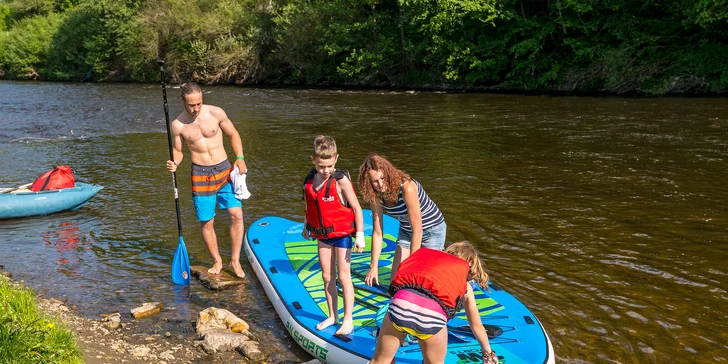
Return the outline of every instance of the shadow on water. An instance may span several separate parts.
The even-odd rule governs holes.
[[[357,167],[369,151],[383,154],[420,181],[447,218],[449,241],[468,239],[484,251],[492,278],[531,308],[550,334],[560,363],[714,362],[728,359],[728,306],[726,252],[728,153],[728,99],[635,99],[468,94],[262,89],[207,87],[204,101],[224,108],[243,137],[252,197],[244,202],[246,226],[262,216],[275,215],[297,220],[302,219],[301,181],[311,165],[307,160],[313,138],[320,133],[336,137],[340,154],[337,166],[351,170],[355,180]],[[159,86],[0,82],[0,167],[0,185],[7,186],[28,182],[53,165],[72,165],[79,179],[106,187],[82,209],[48,216],[0,221],[0,264],[42,293],[65,300],[89,318],[118,310],[130,321],[130,309],[150,301],[161,301],[167,308],[145,330],[190,335],[198,311],[211,306],[224,307],[246,319],[277,362],[309,358],[291,340],[246,261],[246,285],[227,292],[209,292],[195,282],[188,288],[173,286],[169,269],[178,239],[171,177],[163,167],[168,154]],[[193,265],[211,264],[194,216],[189,189],[189,164],[185,160],[178,174],[184,236]],[[215,218],[223,258],[230,256],[228,219],[224,211]],[[182,111],[171,90],[170,115]],[[45,138],[51,141],[11,141],[26,137]]]

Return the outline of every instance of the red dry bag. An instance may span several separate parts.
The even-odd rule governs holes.
[[[70,188],[75,186],[75,178],[72,169],[68,166],[57,166],[53,169],[45,172],[34,181],[29,190],[36,192],[46,190],[53,190],[57,189]]]

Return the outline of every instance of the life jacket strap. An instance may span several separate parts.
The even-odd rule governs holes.
[[[306,225],[306,229],[310,232],[316,234],[324,236],[328,234],[333,232],[334,230],[333,226],[319,228],[315,228],[311,226],[311,225],[307,223]]]

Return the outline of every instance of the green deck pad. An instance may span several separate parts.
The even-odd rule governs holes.
[[[321,310],[323,315],[327,315],[328,309],[324,289],[324,284],[318,257],[318,250],[316,240],[286,241],[285,248],[291,264],[305,288]],[[353,310],[354,327],[377,326],[373,317],[377,314],[373,307],[380,307],[389,301],[388,294],[380,294],[369,292],[364,280],[370,265],[371,238],[366,236],[366,245],[364,253],[352,253],[352,281],[355,287],[355,299]],[[383,249],[380,258],[380,266],[378,270],[379,284],[387,287],[390,279],[391,265],[387,263],[393,260],[396,237],[389,234],[384,234],[384,244],[387,249]],[[481,316],[485,316],[505,308],[484,292],[477,290],[475,297]],[[337,296],[337,309],[339,313],[339,319],[343,318],[344,306],[342,294],[340,292]],[[465,311],[461,310],[455,318],[467,320]],[[334,281],[338,277],[331,277]],[[360,289],[356,287],[365,287]]]
[[[317,241],[307,241],[303,240],[286,242],[285,247],[291,264],[305,288],[324,314],[329,313],[324,290],[324,284],[318,257]],[[378,307],[385,304],[389,301],[388,297],[368,292],[364,290],[355,289],[355,301],[353,309],[353,323],[355,327],[370,326],[376,326],[374,319],[376,312],[372,306]],[[370,264],[371,238],[366,236],[366,245],[364,253],[352,253],[352,267],[359,267],[358,274],[352,274],[352,281],[355,286],[366,286],[363,279],[367,272]],[[394,254],[383,250],[380,259],[380,265],[378,272],[380,282],[384,280],[388,282],[391,269],[389,265],[385,266],[381,265],[391,260]],[[337,294],[337,309],[339,313],[339,319],[343,318],[344,312],[343,296]],[[388,234],[384,234],[384,244],[394,244],[396,238]],[[332,277],[335,281],[338,277]],[[361,301],[367,302],[364,305]]]

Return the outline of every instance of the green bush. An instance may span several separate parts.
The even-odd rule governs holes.
[[[65,13],[65,17],[54,34],[47,56],[47,66],[42,74],[46,79],[61,80],[83,80],[89,72],[102,76],[106,74],[106,67],[113,49],[101,12],[90,6],[79,6]]]
[[[7,75],[14,78],[37,78],[39,73],[43,73],[46,64],[48,52],[52,45],[53,38],[65,16],[54,13],[45,15],[39,15],[20,20],[14,24],[10,30],[5,32],[0,32],[0,66],[5,70]]]
[[[0,32],[6,31],[8,27],[7,23],[10,19],[9,17],[11,13],[11,10],[9,6],[4,4],[0,4]]]
[[[728,86],[728,70],[725,62],[728,39],[728,0],[647,0],[643,1],[535,0],[360,0],[340,1],[318,0],[0,0],[0,72],[11,78],[40,78],[54,80],[81,80],[158,81],[155,59],[164,58],[171,81],[196,80],[207,83],[291,83],[307,85],[336,85],[463,88],[495,86],[501,88],[541,91],[640,93],[646,94],[724,92]]]

